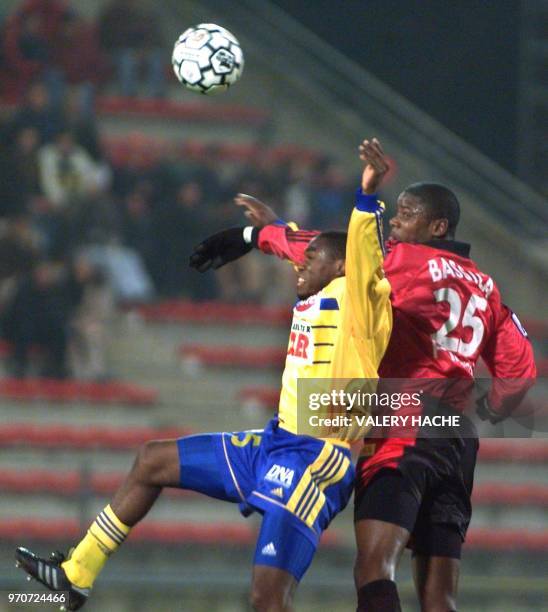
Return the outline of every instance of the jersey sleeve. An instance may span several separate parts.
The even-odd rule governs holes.
[[[263,227],[258,233],[257,242],[256,246],[264,253],[274,255],[282,259],[288,260],[295,264],[300,264],[304,262],[304,253],[311,240],[321,233],[314,230],[310,231],[297,229],[288,224],[276,223]]]
[[[384,250],[382,231],[382,217],[385,205],[374,196],[363,195],[360,188],[357,193],[356,204],[349,223],[346,253],[346,263],[345,272],[347,284],[347,294],[353,317],[355,331],[359,337],[371,338],[376,334],[383,321],[387,303],[390,295],[390,285],[383,272]]]
[[[495,329],[485,346],[481,355],[493,377],[492,385],[488,395],[489,406],[494,411],[502,415],[508,415],[516,409],[528,390],[534,383],[537,374],[532,347],[525,330],[514,313],[508,308],[501,304],[497,324]]]

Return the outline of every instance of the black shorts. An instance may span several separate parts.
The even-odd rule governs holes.
[[[409,545],[414,554],[460,558],[460,552],[471,518],[471,497],[478,444],[477,437],[441,439],[419,438],[411,445],[404,446],[400,457],[378,470],[363,486],[358,488],[355,500],[355,521],[371,519],[392,523],[407,529],[411,534]],[[370,458],[363,458],[358,461],[357,473],[367,472],[366,465]]]

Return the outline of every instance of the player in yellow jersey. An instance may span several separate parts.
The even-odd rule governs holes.
[[[70,600],[67,609],[76,610],[84,605],[94,582],[110,555],[123,543],[133,527],[147,514],[165,486],[188,489],[238,504],[244,516],[257,511],[263,516],[254,559],[251,600],[256,611],[277,612],[291,610],[293,592],[312,561],[320,537],[336,514],[343,510],[352,494],[354,475],[348,444],[299,434],[297,414],[297,382],[299,378],[374,378],[391,332],[390,288],[382,270],[383,256],[380,226],[383,207],[374,194],[387,168],[377,162],[378,156],[369,157],[361,151],[366,164],[347,236],[342,232],[325,232],[316,237],[306,249],[306,262],[299,267],[297,287],[299,299],[294,309],[278,414],[263,430],[195,435],[179,439],[148,442],[139,449],[133,468],[109,505],[99,514],[67,560],[58,553],[47,561],[24,548],[17,548],[16,561],[29,574],[52,590],[69,591]],[[253,227],[228,230],[204,241],[192,256],[190,264],[202,271],[225,264],[252,247],[252,243],[262,238]],[[294,230],[273,227],[261,229],[264,251],[267,239],[274,246],[273,233],[289,237]]]

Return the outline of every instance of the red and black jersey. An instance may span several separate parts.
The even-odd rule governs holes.
[[[473,378],[476,365],[481,356],[495,380],[489,395],[489,403],[494,410],[504,411],[506,400],[514,400],[526,392],[537,375],[532,348],[524,329],[514,313],[502,303],[499,291],[491,277],[480,271],[469,257],[469,245],[457,241],[438,240],[423,244],[389,242],[384,264],[385,273],[392,287],[391,299],[394,321],[392,334],[387,351],[380,366],[381,378],[442,378],[446,379]],[[308,244],[320,232],[295,230],[285,224],[268,225],[259,232],[257,246],[263,251],[298,264],[304,261],[304,252]]]
[[[385,272],[392,286],[391,300],[394,319],[392,336],[380,369],[382,378],[473,378],[478,358],[483,358],[494,379],[510,379],[525,392],[536,375],[536,371],[532,348],[525,331],[517,318],[501,301],[499,290],[491,277],[480,271],[469,257],[469,245],[457,241],[438,240],[424,244],[394,243],[385,260]],[[494,410],[503,408],[503,388],[496,383],[491,390],[490,403]],[[513,388],[511,394],[516,395],[519,389]]]

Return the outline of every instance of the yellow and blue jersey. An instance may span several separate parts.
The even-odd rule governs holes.
[[[282,428],[293,433],[299,433],[298,379],[378,379],[377,371],[387,346],[392,326],[392,313],[389,299],[391,286],[383,274],[383,248],[381,222],[384,205],[371,196],[358,196],[358,204],[352,214],[348,230],[345,276],[333,280],[317,294],[297,303],[294,308],[277,417]],[[304,253],[305,241],[299,240],[291,247],[286,233],[286,257]],[[347,431],[348,438],[362,437],[363,432]],[[270,253],[275,239],[273,233],[269,239]]]
[[[263,430],[207,434],[182,438],[178,443],[181,472],[181,487],[194,490],[238,504],[245,515],[257,510],[264,515],[255,556],[255,563],[275,566],[290,572],[299,580],[310,563],[321,534],[335,516],[345,508],[352,494],[354,474],[348,443],[297,434],[297,391],[299,378],[337,379],[377,378],[377,370],[389,338],[392,320],[389,299],[390,287],[382,271],[383,252],[380,226],[383,207],[374,197],[360,195],[350,221],[346,257],[346,276],[335,279],[316,295],[297,303],[294,308],[278,413]],[[287,246],[288,226],[264,227],[271,242],[267,249],[264,236],[262,249],[290,259],[298,251]],[[307,232],[306,238],[293,241],[302,252],[314,234]]]

